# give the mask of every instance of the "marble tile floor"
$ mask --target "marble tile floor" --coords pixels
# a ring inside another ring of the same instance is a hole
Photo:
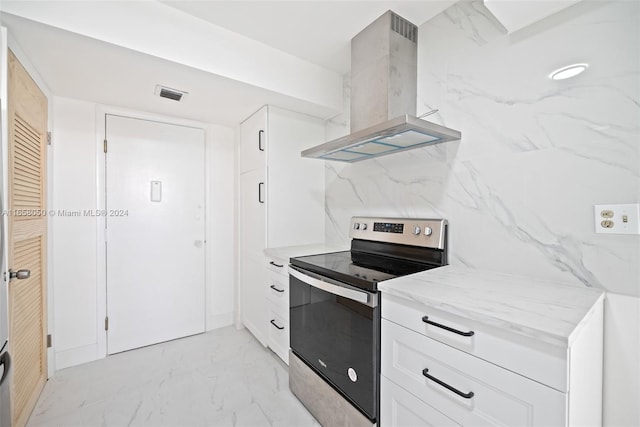
[[[288,371],[286,365],[269,350],[260,345],[248,331],[228,327],[202,334],[118,354],[93,362],[59,371],[48,381],[27,425],[31,427],[42,426],[173,426],[293,426],[320,426],[288,389]]]

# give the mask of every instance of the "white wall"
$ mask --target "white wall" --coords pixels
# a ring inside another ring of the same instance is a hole
[[[53,189],[53,206],[55,210],[84,210],[95,209],[101,205],[103,194],[101,174],[103,170],[101,146],[104,130],[104,112],[121,114],[173,123],[203,126],[206,133],[207,179],[207,266],[206,286],[207,310],[206,329],[211,329],[232,324],[234,313],[234,249],[233,240],[235,221],[234,192],[235,156],[234,129],[210,124],[199,124],[75,100],[57,97],[54,101],[55,124],[53,154],[56,167]],[[104,245],[101,219],[94,217],[63,217],[58,215],[54,218],[53,265],[55,333],[54,347],[58,369],[105,357],[105,337],[103,326],[105,312]]]
[[[631,203],[640,201],[640,3],[624,1],[582,2],[508,36],[479,0],[458,3],[419,27],[418,58],[418,115],[437,108],[439,112],[427,119],[462,131],[462,140],[414,150],[349,165],[326,161],[327,243],[345,243],[350,217],[356,215],[448,218],[450,225],[450,263],[531,276],[608,290],[606,313],[604,412],[606,426],[640,425],[640,366],[640,306],[640,236],[595,234],[593,205],[604,203]],[[546,77],[555,68],[575,62],[587,62],[591,65],[583,75],[564,81],[552,81]],[[344,114],[327,123],[326,133],[334,137],[347,131],[348,117]]]
[[[97,341],[97,219],[93,217],[66,217],[58,215],[53,218],[53,265],[54,303],[50,309],[54,313],[55,325],[54,347],[57,367],[62,368],[72,365],[76,360],[87,361],[98,357],[96,345]],[[54,97],[53,102],[55,119],[52,150],[55,167],[52,191],[53,202],[51,208],[55,212],[94,209],[97,203],[96,170],[96,140],[95,104]]]
[[[207,292],[209,310],[207,320],[207,330],[233,324],[234,320],[235,284],[235,254],[236,250],[235,239],[236,210],[235,169],[236,162],[235,157],[235,134],[233,129],[215,125],[209,125],[205,128],[207,144],[207,182],[209,182],[207,204],[209,222],[207,226]]]
[[[608,427],[621,426],[640,426],[640,298],[631,297],[609,293],[605,303],[605,348],[604,352],[605,366],[604,401],[604,425]]]

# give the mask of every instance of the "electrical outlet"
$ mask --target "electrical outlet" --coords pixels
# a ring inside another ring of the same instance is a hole
[[[595,233],[619,234],[640,234],[640,204],[634,204],[600,205],[594,205]]]

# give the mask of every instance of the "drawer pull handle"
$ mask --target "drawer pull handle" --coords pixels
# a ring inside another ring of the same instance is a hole
[[[280,326],[275,323],[275,319],[272,319],[270,322],[271,324],[279,330],[283,330],[285,328]]]
[[[470,391],[469,393],[464,393],[429,374],[428,373],[428,369],[426,368],[424,369],[423,369],[422,373],[426,378],[431,380],[451,391],[464,398],[467,399],[474,397],[474,392]]]
[[[459,335],[469,337],[474,335],[474,331],[465,332],[454,329],[445,325],[428,320],[428,316],[422,316],[422,321],[428,324],[441,328]]]
[[[277,292],[282,293],[286,291],[283,289],[278,289],[278,288],[274,286],[276,285],[271,285],[270,288]]]
[[[282,268],[283,266],[282,264],[278,264],[272,261],[270,261],[270,265],[272,265],[279,268]]]

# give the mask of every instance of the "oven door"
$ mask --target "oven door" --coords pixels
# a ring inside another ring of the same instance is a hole
[[[380,317],[377,293],[367,292],[290,265],[290,343],[292,351],[371,420],[376,421],[378,407],[379,341]]]

